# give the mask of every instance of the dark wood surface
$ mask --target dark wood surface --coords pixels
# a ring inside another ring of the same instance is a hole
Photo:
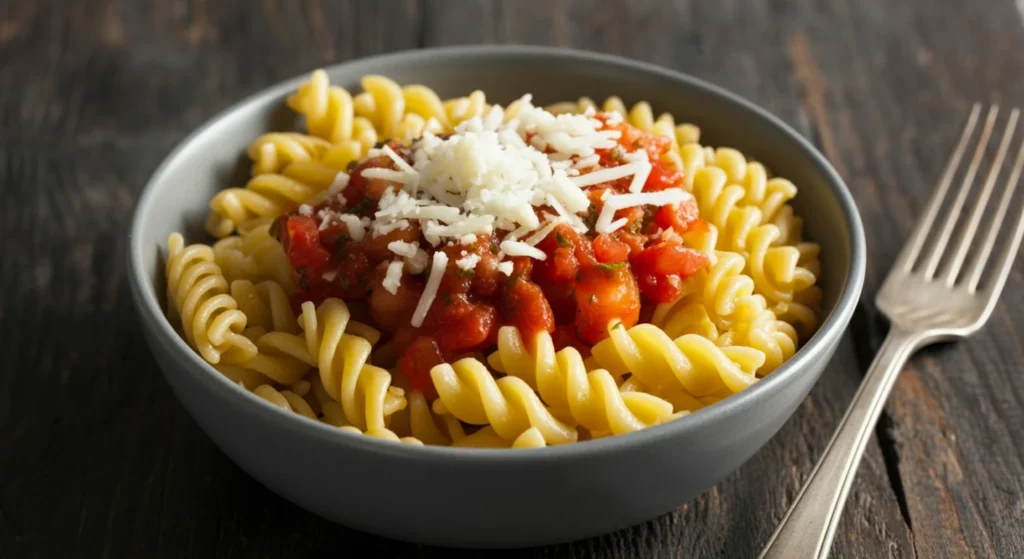
[[[126,225],[142,184],[173,145],[205,119],[244,95],[317,66],[387,51],[454,43],[526,43],[571,46],[633,57],[704,77],[767,107],[819,145],[849,183],[866,223],[870,254],[863,307],[821,382],[781,432],[744,467],[698,499],[650,523],[593,540],[496,556],[559,557],[753,557],[770,534],[826,444],[885,331],[870,300],[923,204],[971,102],[1024,103],[1024,16],[1019,0],[787,0],[471,1],[96,0],[11,2],[0,2],[0,424],[0,557],[129,557],[470,556],[474,554],[410,546],[361,534],[323,521],[273,495],[234,466],[198,429],[164,384],[138,330],[125,281]],[[860,470],[836,538],[833,557],[1024,557],[1024,377],[1022,265],[1018,265],[989,327],[971,341],[925,351],[904,371]]]

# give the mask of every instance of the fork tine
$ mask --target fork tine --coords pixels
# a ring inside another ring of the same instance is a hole
[[[955,255],[949,266],[946,277],[946,284],[952,286],[956,279],[977,231],[982,217],[987,207],[995,184],[1002,170],[1003,162],[1008,151],[1015,129],[1019,115],[1019,109],[1014,108],[1011,112],[996,154],[985,180],[982,191],[975,201],[975,205],[966,228],[960,236],[960,241],[957,247]]]
[[[924,269],[924,276],[929,279],[933,277],[944,253],[969,192],[973,184],[975,176],[985,153],[998,113],[998,106],[990,106],[988,114],[972,159],[967,170],[945,222],[932,248]]]
[[[938,184],[929,201],[924,213],[919,219],[913,230],[911,237],[904,245],[903,249],[897,259],[894,269],[901,268],[905,272],[910,272],[922,249],[944,199],[976,125],[981,109],[981,103],[975,103],[964,126],[961,136],[944,169]]]
[[[1003,222],[1006,216],[1024,166],[1024,142],[1022,142],[1004,192],[997,207],[997,212],[990,225],[984,242],[973,265],[967,284],[968,291],[974,292],[979,284],[983,270],[993,249]],[[994,278],[990,284],[988,289],[990,301],[994,300],[1000,293],[1008,275],[1012,267],[1012,263],[1017,252],[1024,232],[1024,207],[1022,207],[1011,238],[1004,247],[999,257],[999,262],[994,272]],[[1024,206],[1024,201],[1019,205]]]

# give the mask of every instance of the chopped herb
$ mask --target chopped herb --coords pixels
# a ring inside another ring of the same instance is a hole
[[[616,271],[624,268],[627,262],[623,262],[601,263],[595,264],[600,268],[607,271]]]
[[[620,146],[617,146],[611,150],[610,154],[610,158],[615,161],[621,160],[624,156],[624,152]]]
[[[474,252],[478,250],[479,248],[479,244],[475,242],[467,246],[467,250],[470,251]]]
[[[347,243],[351,241],[350,237],[346,235],[342,235],[337,238],[334,252],[336,257],[340,259],[345,259],[347,255]]]
[[[629,231],[634,234],[638,234],[641,232],[643,225],[643,219],[635,219],[630,225]]]
[[[457,273],[458,277],[463,278],[473,278],[475,275],[475,270],[471,268],[469,269],[465,269],[457,268]]]
[[[349,209],[349,213],[355,214],[359,214],[363,212],[369,208],[373,202],[371,199],[365,197]]]
[[[595,205],[591,203],[588,208],[586,217],[583,218],[584,222],[588,229],[592,229],[595,227],[598,217],[599,213]]]
[[[498,244],[493,238],[490,244],[490,252],[494,254],[498,254],[499,252],[499,248]]]
[[[571,248],[571,245],[567,239],[563,236],[561,232],[556,231],[555,235],[555,239],[558,247],[563,248]]]
[[[506,281],[506,285],[510,285],[514,283],[522,277],[522,272],[516,272],[509,276]]]
[[[359,163],[359,161],[355,159],[353,159],[347,164],[346,168],[346,172],[350,172],[349,173],[357,167]]]
[[[617,322],[613,327],[613,329],[625,328],[622,322]]]

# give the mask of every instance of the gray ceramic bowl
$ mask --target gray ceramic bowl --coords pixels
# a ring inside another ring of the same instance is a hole
[[[773,116],[736,96],[688,76],[634,61],[576,51],[528,47],[461,47],[404,52],[347,62],[327,69],[332,82],[356,90],[362,74],[381,73],[401,83],[424,83],[446,98],[482,88],[492,101],[506,103],[530,91],[538,104],[587,96],[597,99],[616,94],[629,103],[642,100],[700,126],[707,144],[733,146],[757,158],[801,187],[793,206],[805,218],[808,235],[822,244],[824,320],[819,332],[787,363],[750,389],[683,419],[637,433],[560,447],[514,451],[414,447],[351,435],[276,408],[232,384],[192,351],[165,320],[161,252],[171,231],[182,231],[192,243],[206,238],[201,230],[211,196],[235,178],[248,143],[263,131],[293,129],[296,123],[283,101],[307,75],[284,82],[239,102],[184,140],[156,171],[138,203],[131,230],[129,279],[145,335],[171,388],[202,428],[234,462],[268,488],[304,508],[346,526],[400,540],[460,547],[516,547],[555,543],[597,535],[637,524],[679,507],[732,473],[780,429],[822,373],[851,317],[861,290],[865,266],[865,241],[855,204],[839,175],[809,143]]]

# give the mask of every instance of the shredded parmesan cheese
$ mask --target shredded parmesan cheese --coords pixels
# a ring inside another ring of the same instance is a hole
[[[474,254],[469,254],[460,259],[456,261],[456,265],[457,265],[459,269],[468,271],[474,268],[479,262],[481,256]]]
[[[506,240],[499,245],[502,252],[510,256],[525,256],[544,261],[547,255],[542,251],[526,243],[518,241],[510,241]]]
[[[411,325],[416,328],[421,327],[426,316],[437,294],[440,282],[447,266],[448,258],[446,254],[442,251],[438,251],[433,254],[433,260],[429,276],[426,285],[412,317]]]
[[[403,262],[397,260],[390,263],[387,268],[385,277],[382,283],[383,288],[393,295],[397,294],[398,289],[400,285],[402,275],[402,271],[404,266]]]

